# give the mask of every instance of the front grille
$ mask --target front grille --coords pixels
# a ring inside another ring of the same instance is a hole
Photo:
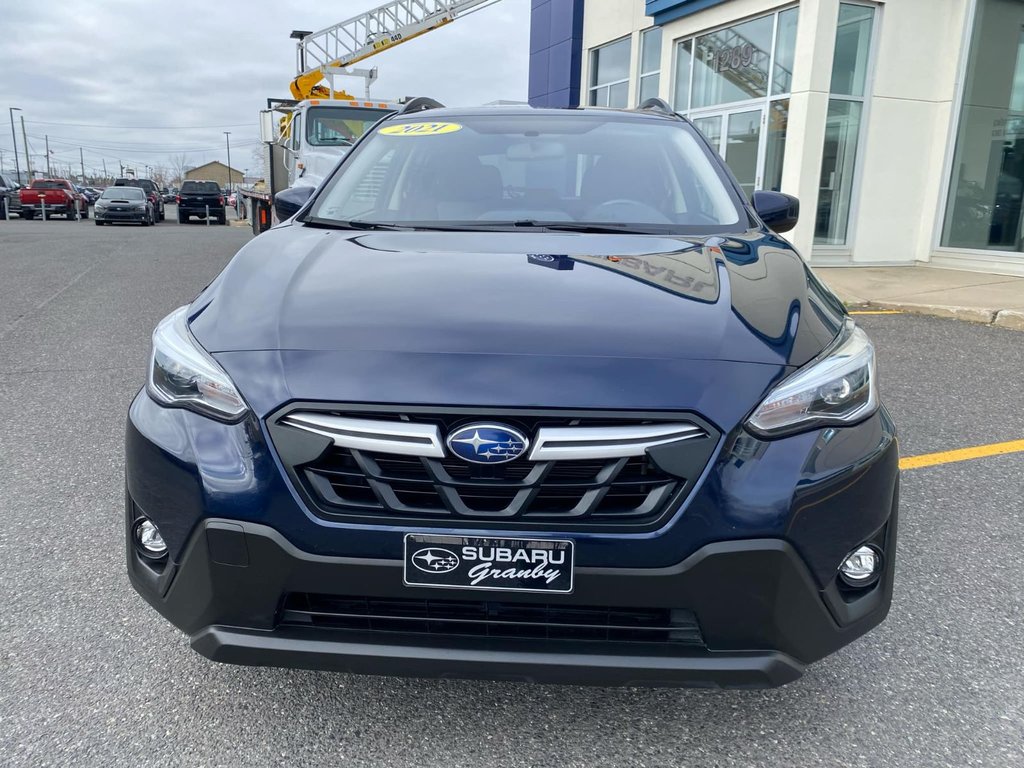
[[[523,638],[607,642],[635,642],[703,646],[701,631],[693,613],[683,609],[605,607],[478,601],[332,596],[302,593],[292,593],[286,596],[279,618],[279,624],[378,632],[500,638]]]
[[[352,442],[353,431],[341,431],[349,445],[329,445],[315,456],[289,455],[289,448],[303,432],[294,415],[324,414],[341,419],[360,418],[360,427],[368,423],[386,425],[381,429],[400,430],[406,425],[436,428],[441,437],[481,417],[460,413],[317,410],[295,406],[270,421],[271,431],[289,473],[316,511],[326,517],[358,518],[393,523],[408,521],[467,526],[482,523],[527,527],[594,528],[651,526],[659,521],[691,488],[707,464],[719,434],[702,422],[686,422],[696,436],[685,441],[685,461],[673,461],[670,475],[650,455],[591,458],[552,458],[532,461],[526,456],[501,464],[471,464],[446,452],[422,434],[410,439],[422,441],[424,455],[396,454],[394,444],[379,440],[368,450],[365,442]],[[632,417],[533,415],[488,412],[485,416],[520,430],[533,441],[542,430],[595,427],[649,427],[659,421]],[[660,417],[665,424],[680,424],[680,415]],[[657,450],[674,451],[671,443]]]

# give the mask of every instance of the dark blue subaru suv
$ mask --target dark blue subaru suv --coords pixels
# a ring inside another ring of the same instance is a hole
[[[417,676],[455,676],[597,684],[757,686],[781,685],[882,621],[892,601],[899,466],[894,425],[879,402],[873,344],[779,233],[796,225],[798,202],[777,192],[756,192],[748,202],[725,166],[694,127],[656,99],[633,111],[509,108],[447,109],[416,99],[366,133],[319,189],[289,190],[277,204],[288,220],[245,246],[199,297],[164,318],[155,331],[148,382],[131,405],[127,430],[126,532],[128,571],[133,585],[152,606],[188,635],[195,650],[215,661]]]

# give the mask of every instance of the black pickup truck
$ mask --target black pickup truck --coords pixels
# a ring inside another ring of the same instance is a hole
[[[182,183],[177,197],[178,219],[179,223],[187,223],[192,216],[215,219],[217,223],[222,225],[226,223],[225,198],[218,184],[213,181],[187,180]]]

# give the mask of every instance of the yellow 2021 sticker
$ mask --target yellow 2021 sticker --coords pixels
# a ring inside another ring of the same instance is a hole
[[[461,130],[463,126],[457,123],[443,122],[420,122],[418,123],[406,123],[388,126],[381,129],[380,133],[386,135],[411,136],[427,136],[453,133]]]

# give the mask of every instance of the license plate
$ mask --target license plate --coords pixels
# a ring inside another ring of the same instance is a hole
[[[406,534],[404,542],[404,584],[414,586],[516,592],[569,593],[573,591],[574,543],[570,540],[535,540]]]

